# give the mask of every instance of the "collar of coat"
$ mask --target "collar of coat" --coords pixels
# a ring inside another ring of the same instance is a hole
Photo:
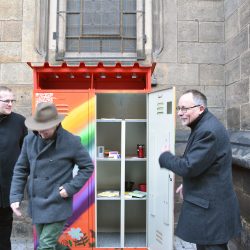
[[[201,113],[193,122],[188,125],[188,127],[189,127],[193,130],[199,122],[204,116],[204,115],[208,113],[208,109],[206,107],[204,111],[204,112]]]

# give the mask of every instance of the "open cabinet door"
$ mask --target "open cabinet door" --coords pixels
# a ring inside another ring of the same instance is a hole
[[[172,153],[174,152],[175,132],[175,88],[171,88],[155,92],[149,94],[148,103],[148,191],[149,195],[148,210],[148,245],[150,250],[172,250],[173,248],[174,213],[174,174],[168,170],[160,168],[158,160],[164,145],[169,145]]]

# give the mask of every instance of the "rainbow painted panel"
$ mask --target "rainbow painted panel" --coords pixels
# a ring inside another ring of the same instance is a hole
[[[94,186],[95,188],[94,172],[91,177],[78,193],[74,195],[73,202],[73,214],[67,221],[64,230],[59,239],[59,242],[63,245],[67,246],[71,249],[92,249],[95,245],[94,220],[94,202],[95,198],[94,195],[95,191]],[[94,150],[95,140],[95,99],[94,97],[84,101],[82,104],[75,107],[70,111],[62,122],[62,126],[67,130],[74,134],[80,136],[82,144],[87,148],[94,162],[93,154]],[[36,231],[34,229],[34,243],[36,248],[38,244],[36,235]]]
[[[95,191],[94,186],[94,173],[89,180],[79,192],[74,196],[73,207],[73,215],[67,221],[65,229],[59,240],[62,244],[70,247],[70,249],[89,248],[93,248],[95,244],[94,239],[95,239],[94,226],[94,195]],[[77,135],[81,137],[81,141],[83,145],[87,148],[91,155],[93,160],[93,156],[95,141],[95,99],[96,98],[92,97],[70,111],[66,118],[63,120],[62,125],[63,127],[72,133]],[[90,112],[86,112],[87,109]]]

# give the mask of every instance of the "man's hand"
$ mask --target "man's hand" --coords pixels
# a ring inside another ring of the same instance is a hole
[[[10,205],[14,213],[19,217],[23,216],[22,215],[21,211],[20,210],[20,202],[13,202],[15,203],[11,203],[11,205]]]
[[[176,190],[177,195],[179,193],[181,199],[183,200],[183,185],[181,184]]]
[[[68,193],[67,192],[63,187],[64,186],[60,186],[59,189],[60,196],[63,198],[67,198],[68,197]]]

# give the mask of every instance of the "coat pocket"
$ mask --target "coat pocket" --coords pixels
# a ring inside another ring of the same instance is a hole
[[[184,200],[196,205],[203,208],[207,209],[209,206],[209,201],[203,198],[197,197],[198,196],[189,195],[185,195]]]

